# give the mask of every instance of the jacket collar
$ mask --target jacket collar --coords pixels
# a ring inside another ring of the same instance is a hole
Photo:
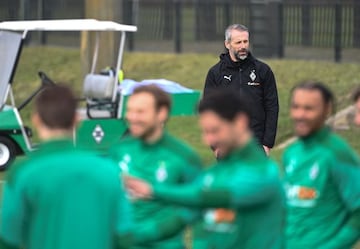
[[[253,160],[257,160],[266,159],[265,153],[260,149],[258,144],[254,138],[252,138],[249,142],[240,148],[235,149],[222,159],[221,158],[220,162],[232,162]]]
[[[35,155],[47,154],[59,151],[59,150],[63,151],[65,150],[74,149],[74,145],[71,139],[69,138],[64,138],[66,137],[62,138],[61,138],[49,140],[42,142],[39,146],[38,150],[34,151],[35,152],[31,154],[37,156]]]
[[[165,130],[164,130],[160,138],[159,139],[155,141],[150,143],[138,138],[134,138],[136,139],[140,139],[139,140],[142,145],[143,146],[149,148],[156,147],[164,143],[167,139],[169,135],[167,131]]]
[[[326,137],[331,133],[331,131],[330,127],[326,126],[323,126],[323,127],[309,135],[309,136],[299,138],[303,143],[307,144],[311,144],[317,141],[321,141],[322,140]]]
[[[234,68],[241,68],[246,67],[255,60],[254,59],[254,58],[250,51],[247,57],[245,60],[234,62],[231,58],[228,51],[224,53],[223,53],[219,56],[221,61],[226,64],[227,67]]]

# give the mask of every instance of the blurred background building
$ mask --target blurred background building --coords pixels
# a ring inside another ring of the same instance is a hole
[[[90,0],[1,0],[0,5],[0,21],[9,20],[93,18],[112,20],[127,24],[133,24],[138,26],[137,34],[131,34],[127,42],[127,49],[133,51],[183,52],[218,53],[223,52],[224,29],[231,23],[241,23],[250,27],[252,47],[255,55],[259,57],[314,59],[320,59],[340,61],[360,61],[360,14],[360,1],[356,0],[111,0],[102,1]],[[76,33],[39,33],[32,35],[27,42],[31,44],[38,44],[76,46],[80,45],[80,35]]]

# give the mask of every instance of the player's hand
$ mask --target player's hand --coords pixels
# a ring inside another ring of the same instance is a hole
[[[264,145],[263,144],[263,148],[267,156],[269,156],[270,152],[270,148]]]
[[[130,176],[123,176],[124,182],[126,187],[133,198],[140,199],[148,199],[152,197],[153,193],[152,186],[144,180]]]
[[[214,145],[210,146],[210,147],[212,150],[216,159],[222,158],[221,157],[221,153],[219,148],[218,148]]]
[[[216,159],[220,158],[220,153],[219,149],[214,149],[213,153],[214,151],[214,155]]]

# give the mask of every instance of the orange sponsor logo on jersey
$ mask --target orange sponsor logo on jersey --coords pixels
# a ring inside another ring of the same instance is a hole
[[[300,187],[298,191],[298,198],[301,199],[312,199],[316,198],[317,194],[316,190],[311,188],[305,187]]]
[[[234,211],[226,209],[221,208],[214,210],[214,219],[216,223],[230,223],[234,221],[236,217],[236,213]]]

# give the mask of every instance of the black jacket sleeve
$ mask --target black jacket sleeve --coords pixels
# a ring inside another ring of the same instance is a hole
[[[206,97],[208,94],[210,92],[215,88],[217,87],[216,80],[216,78],[213,71],[213,68],[211,68],[208,72],[205,82],[203,93],[203,97]]]
[[[274,146],[277,128],[278,117],[279,109],[278,96],[275,77],[271,69],[268,68],[265,79],[267,80],[264,83],[264,108],[266,117],[265,120],[265,129],[263,141],[263,145],[264,145],[270,148]]]

